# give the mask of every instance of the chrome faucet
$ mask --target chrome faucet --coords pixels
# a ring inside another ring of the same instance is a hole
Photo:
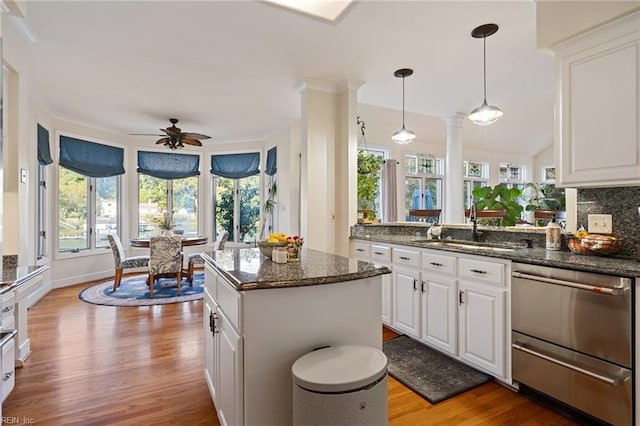
[[[474,202],[471,203],[470,211],[470,215],[469,217],[472,224],[472,239],[474,242],[478,242],[480,237],[483,235],[483,232],[477,230],[477,214],[476,207]]]

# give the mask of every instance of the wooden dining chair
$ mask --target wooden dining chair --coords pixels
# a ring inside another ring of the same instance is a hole
[[[148,266],[150,257],[146,255],[126,257],[122,244],[117,234],[108,234],[107,237],[109,244],[113,253],[115,267],[113,291],[116,291],[119,286],[120,285],[124,269],[131,268],[136,268]]]
[[[413,219],[414,218],[419,222],[425,222],[433,224],[438,224],[440,220],[441,209],[409,209],[409,217]]]
[[[566,222],[566,211],[560,210],[534,210],[534,226],[546,226],[552,219],[555,216],[556,221],[563,227]]]
[[[186,278],[190,285],[194,284],[193,283],[193,277],[195,265],[198,264],[200,265],[204,263],[204,259],[202,257],[200,253],[193,253],[186,256],[187,260],[187,267]],[[225,244],[228,238],[228,231],[221,231],[218,235],[216,240],[213,246],[213,251],[221,250],[224,249]]]
[[[476,223],[481,225],[492,226],[502,226],[503,220],[506,213],[506,209],[486,209],[482,210],[476,210]],[[470,210],[466,208],[465,213],[465,218],[469,220],[470,214]]]
[[[150,252],[149,267],[149,281],[150,298],[154,298],[154,287],[156,279],[164,277],[176,277],[177,283],[177,292],[179,296],[181,292],[182,268],[182,242],[180,236],[161,236],[159,237],[151,237],[149,243]]]

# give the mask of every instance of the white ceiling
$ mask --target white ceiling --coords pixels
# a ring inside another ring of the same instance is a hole
[[[491,127],[481,128],[465,120],[464,144],[533,155],[553,143],[553,113],[554,59],[536,48],[534,1],[359,1],[351,5],[334,24],[259,1],[28,1],[27,24],[38,40],[29,44],[30,89],[32,96],[56,117],[119,133],[152,133],[169,126],[168,117],[179,117],[182,130],[212,135],[206,143],[264,140],[300,117],[300,95],[293,87],[304,78],[336,84],[344,80],[365,82],[358,91],[358,100],[368,112],[381,107],[378,119],[401,125],[402,82],[392,74],[397,68],[414,68],[414,75],[405,79],[407,128],[421,129],[424,116],[446,117],[456,112],[469,112],[482,103],[482,40],[470,37],[472,28],[492,21],[501,27],[497,33],[487,39],[487,99],[504,110],[504,117]],[[443,142],[442,135],[418,135],[419,140]]]

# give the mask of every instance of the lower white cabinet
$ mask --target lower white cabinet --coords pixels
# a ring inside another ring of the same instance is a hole
[[[420,308],[421,294],[418,288],[421,278],[420,271],[395,266],[392,272],[393,282],[393,319],[392,324],[394,328],[418,339],[420,335]]]
[[[457,281],[453,278],[434,275],[430,276],[428,272],[423,272],[423,276],[421,286],[421,339],[434,347],[452,355],[457,355],[457,339],[458,331],[456,302],[457,296]]]
[[[15,387],[15,348],[14,337],[7,341],[2,348],[2,357],[0,362],[1,368],[1,372],[2,382],[1,387],[2,403]]]
[[[505,341],[508,335],[505,331],[505,289],[465,280],[460,280],[459,285],[459,357],[499,377],[505,377],[504,359],[505,355]]]
[[[365,242],[352,240],[350,246],[350,256],[357,259],[376,263],[387,267],[392,271],[391,257],[392,249],[390,246],[382,244],[370,244]],[[392,325],[393,321],[393,280],[391,274],[385,274],[382,278],[382,322],[386,325]]]
[[[216,403],[219,421],[223,425],[243,425],[243,350],[241,337],[233,328],[223,312],[218,309],[218,314],[214,321],[214,337],[217,341],[214,345],[217,357],[217,364],[214,368],[218,376],[218,391]]]

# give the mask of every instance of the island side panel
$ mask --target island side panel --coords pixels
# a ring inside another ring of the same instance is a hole
[[[292,424],[292,383],[291,366],[300,357],[318,347],[344,345],[365,345],[382,350],[381,294],[382,276],[333,284],[277,289],[245,291],[243,296],[244,328],[244,390],[245,424],[276,425]]]

